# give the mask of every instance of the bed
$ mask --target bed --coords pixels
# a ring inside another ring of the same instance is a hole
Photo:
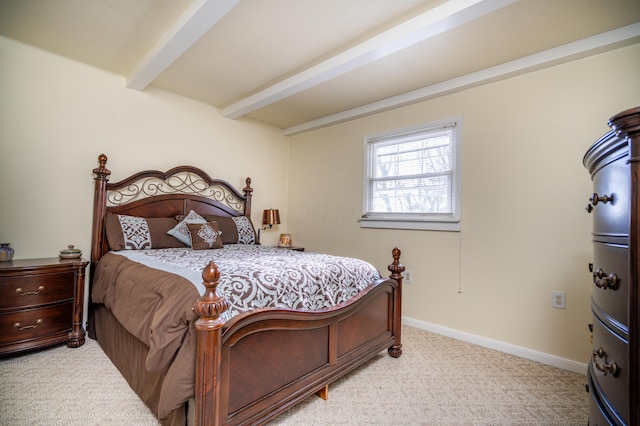
[[[389,279],[369,274],[367,266],[330,259],[325,267],[307,267],[302,256],[320,257],[324,255],[261,246],[251,222],[252,183],[250,177],[241,191],[222,179],[214,179],[198,168],[183,165],[165,172],[146,170],[111,184],[104,153],[93,171],[95,184],[90,273],[89,337],[96,339],[136,393],[165,425],[263,424],[313,394],[327,399],[330,384],[386,349],[393,358],[401,356],[401,295],[403,266],[400,262],[400,249],[392,248]],[[284,291],[271,289],[273,275],[285,278],[301,275],[303,269],[314,289],[306,296],[300,288]],[[334,287],[354,285],[358,287],[318,296],[320,268]],[[190,242],[180,247],[163,229],[183,228],[189,227]],[[240,270],[250,277],[266,277],[257,289],[248,290]],[[181,266],[165,263],[169,254],[175,258],[198,255]],[[240,267],[223,257],[235,258],[246,252],[250,257]],[[273,292],[284,294],[285,302],[269,303]],[[252,297],[243,300],[235,291],[241,288]],[[193,223],[186,220],[193,215],[206,220]],[[223,247],[208,249],[220,239]],[[190,278],[178,272],[189,269]]]

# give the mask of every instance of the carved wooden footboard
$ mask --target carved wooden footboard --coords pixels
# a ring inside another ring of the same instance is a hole
[[[381,279],[350,301],[325,311],[306,312],[268,309],[255,311],[237,316],[226,324],[219,317],[227,308],[226,300],[216,294],[219,276],[218,267],[212,262],[203,270],[203,280],[207,291],[193,307],[200,317],[196,324],[198,343],[196,366],[196,425],[253,424],[264,423],[310,395],[327,389],[329,384],[374,356],[386,348],[391,356],[398,357],[402,354],[400,335],[402,265],[399,261],[400,251],[396,247],[393,251],[394,262],[388,267],[392,273],[390,279]]]

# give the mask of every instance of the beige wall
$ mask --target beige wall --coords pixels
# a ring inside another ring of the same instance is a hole
[[[272,232],[262,233],[266,244],[275,244],[279,232],[290,231],[296,243],[312,250],[363,257],[384,271],[393,245],[403,249],[403,261],[414,274],[414,283],[405,285],[404,316],[439,325],[585,363],[590,349],[588,341],[589,303],[590,219],[583,209],[591,190],[589,177],[581,164],[582,155],[593,141],[607,130],[606,119],[619,110],[640,104],[640,45],[633,46],[456,94],[287,139],[280,130],[249,120],[227,121],[214,107],[154,88],[140,92],[124,89],[124,78],[0,37],[0,240],[13,243],[17,258],[54,256],[68,244],[74,244],[88,253],[91,233],[92,170],[100,153],[108,154],[113,182],[143,168],[166,169],[179,164],[193,164],[240,187],[250,175],[255,187],[254,213],[270,207],[280,208],[284,223]],[[361,210],[362,165],[362,140],[365,135],[457,115],[464,116],[462,233],[360,229],[357,221]],[[567,310],[551,309],[551,290],[567,292]],[[64,185],[51,187],[52,180]]]
[[[403,249],[403,262],[413,273],[413,283],[404,286],[403,314],[412,319],[457,330],[582,363],[587,362],[590,351],[588,330],[590,281],[587,265],[591,258],[590,233],[591,219],[584,209],[591,191],[591,181],[581,162],[586,149],[607,129],[607,118],[623,109],[640,105],[640,44],[474,89],[293,137],[290,150],[288,226],[295,243],[314,250],[366,258],[385,271],[394,245]],[[462,229],[461,233],[362,229],[357,225],[361,209],[363,136],[449,117],[463,115]],[[551,309],[551,291],[566,291],[566,310]]]
[[[181,164],[191,164],[202,168],[213,177],[222,178],[242,189],[246,176],[253,178],[254,195],[254,224],[259,225],[261,210],[272,205],[285,205],[286,198],[288,141],[279,129],[248,120],[233,121],[223,118],[217,108],[154,88],[139,92],[124,88],[124,77],[110,73],[0,37],[0,209],[0,241],[11,243],[16,252],[15,258],[55,257],[60,249],[72,243],[89,255],[93,196],[92,169],[97,166],[97,156],[103,152],[109,157],[108,168],[112,171],[111,180],[117,181],[136,171],[147,169],[165,170]],[[276,244],[276,236],[264,233],[265,242]]]

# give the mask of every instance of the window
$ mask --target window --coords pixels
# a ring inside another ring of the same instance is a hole
[[[365,138],[364,145],[365,160],[363,213],[360,227],[443,230],[460,231],[460,210],[461,118],[454,119],[386,133]]]

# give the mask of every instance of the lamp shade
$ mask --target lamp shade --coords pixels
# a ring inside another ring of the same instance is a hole
[[[264,210],[263,215],[262,225],[266,225],[270,226],[280,224],[279,210],[277,209],[268,209]]]

